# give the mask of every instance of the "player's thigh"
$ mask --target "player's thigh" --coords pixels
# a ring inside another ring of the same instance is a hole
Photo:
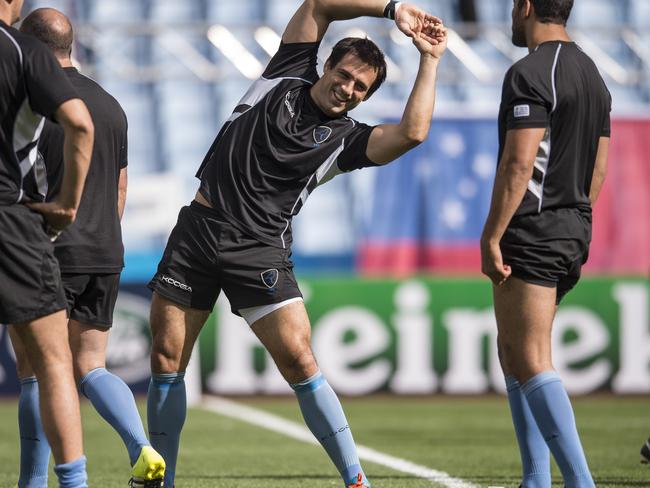
[[[54,313],[28,322],[16,324],[10,326],[21,340],[30,364],[38,376],[47,370],[58,369],[69,370],[72,364],[70,348],[68,342],[67,319],[65,311],[61,310]]]
[[[189,361],[193,347],[203,326],[211,311],[195,309],[178,304],[154,292],[151,305],[150,322],[153,339],[152,348],[152,369],[157,373],[184,371]]]
[[[271,355],[284,377],[291,383],[299,382],[316,373],[317,368],[310,345],[311,330],[308,316],[303,301],[295,301],[284,306],[263,317],[254,323],[251,328]]]
[[[515,277],[510,277],[506,282],[499,286],[493,286],[494,304],[498,330],[500,351],[506,362],[520,358],[550,359],[551,335],[552,325],[556,307],[555,303],[556,291],[554,287],[546,286],[530,283]]]

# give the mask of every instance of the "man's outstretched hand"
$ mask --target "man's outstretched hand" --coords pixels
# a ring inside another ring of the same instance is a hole
[[[442,25],[441,19],[426,12],[414,5],[406,3],[402,3],[396,11],[395,23],[399,30],[409,37],[414,38],[431,25]],[[432,38],[432,41],[437,42],[437,38]]]
[[[442,24],[426,24],[419,34],[412,37],[412,42],[421,54],[430,56],[439,60],[443,55],[447,47],[447,28]]]

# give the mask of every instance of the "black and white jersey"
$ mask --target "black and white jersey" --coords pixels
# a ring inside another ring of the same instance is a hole
[[[71,67],[63,69],[73,87],[87,106],[95,127],[95,140],[89,169],[75,223],[67,227],[55,243],[55,254],[59,262],[61,271],[71,273],[118,273],[123,267],[123,245],[118,210],[118,187],[120,171],[127,166],[127,121],[125,113],[119,103],[97,83]],[[47,120],[38,147],[47,167],[48,181],[48,200],[52,199],[59,193],[63,177],[63,147],[64,139],[63,128]]]
[[[502,156],[507,130],[523,128],[545,128],[546,132],[540,145],[534,165],[534,172],[526,193],[516,215],[538,213],[546,209],[574,207],[590,211],[589,194],[600,137],[610,137],[611,96],[593,61],[574,42],[551,41],[543,43],[527,56],[512,66],[505,76],[499,118],[499,161]]]
[[[201,181],[200,192],[218,213],[240,230],[269,245],[287,249],[292,243],[291,220],[299,211],[312,191],[339,173],[376,165],[366,157],[367,142],[373,127],[358,122],[346,116],[330,118],[320,110],[310,96],[309,90],[318,79],[316,68],[319,43],[283,43],[260,78],[253,83],[215,139],[197,174]]]
[[[0,21],[0,205],[5,206],[28,201],[44,201],[46,194],[46,174],[44,166],[38,157],[37,142],[42,131],[45,117],[53,117],[59,106],[66,101],[77,97],[76,93],[49,49],[39,41],[22,33]]]

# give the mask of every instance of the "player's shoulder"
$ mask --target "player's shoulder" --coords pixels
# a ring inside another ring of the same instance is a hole
[[[91,77],[75,69],[66,69],[66,73],[70,79],[73,85],[82,95],[84,99],[89,98],[101,101],[103,105],[108,107],[112,113],[118,113],[126,117],[123,109],[119,101],[98,82]]]
[[[342,126],[351,130],[357,128],[362,125],[366,125],[354,118],[349,116],[350,115],[346,115],[337,119],[341,125]]]
[[[10,27],[3,27],[8,36],[10,36],[17,45],[22,53],[23,57],[31,56],[37,54],[51,55],[51,53],[47,46],[33,36],[25,34],[14,28]]]
[[[511,75],[522,76],[533,76],[540,72],[549,72],[546,68],[547,60],[547,49],[543,48],[539,48],[533,51],[518,61],[514,63],[510,69]]]
[[[553,57],[549,57],[549,46],[543,45],[513,64],[506,74],[505,79],[506,82],[513,85],[519,85],[524,84],[528,86],[545,86],[551,83],[552,78],[550,75],[554,62]]]

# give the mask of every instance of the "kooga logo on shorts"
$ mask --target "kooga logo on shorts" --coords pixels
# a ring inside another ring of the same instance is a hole
[[[167,276],[161,275],[161,280],[175,287],[179,288],[184,291],[192,292],[192,288],[189,286],[171,278]]]

